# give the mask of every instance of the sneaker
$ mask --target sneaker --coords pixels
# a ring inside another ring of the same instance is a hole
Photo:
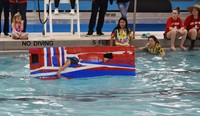
[[[54,13],[54,15],[58,15],[59,13],[59,12],[58,8],[55,8]]]
[[[8,33],[4,33],[5,36],[9,36],[9,34]]]
[[[74,9],[71,9],[70,13],[68,14],[73,15],[75,14],[75,13]]]
[[[92,36],[93,34],[93,32],[88,32],[86,35],[86,37]]]
[[[9,37],[10,37],[12,36],[7,33],[4,33],[4,36]]]
[[[97,35],[100,36],[104,35],[104,33],[100,32],[98,32]]]

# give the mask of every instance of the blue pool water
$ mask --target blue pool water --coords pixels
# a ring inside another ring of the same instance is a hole
[[[167,56],[163,58],[145,53],[136,53],[136,57],[137,77],[109,77],[111,76],[81,79],[74,79],[70,80],[64,79],[49,81],[44,81],[32,78],[29,77],[28,60],[28,54],[23,53],[4,55],[0,54],[0,115],[3,116],[66,116],[64,115],[73,116],[137,116],[146,115],[151,116],[155,115],[159,116],[163,115],[172,116],[170,115],[199,116],[200,112],[200,82],[199,78],[200,72],[200,61],[199,63],[200,56],[199,51],[182,52],[178,51],[176,52],[167,52]]]

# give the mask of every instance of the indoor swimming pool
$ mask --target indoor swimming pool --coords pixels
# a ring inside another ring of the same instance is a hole
[[[29,55],[26,53],[4,53],[0,54],[0,98],[0,115],[3,116],[78,116],[141,116],[145,115],[152,116],[160,116],[165,115],[169,116],[174,115],[189,116],[187,115],[198,116],[200,113],[200,82],[199,78],[200,72],[200,63],[199,61],[200,57],[199,50],[194,51],[182,51],[172,52],[168,51],[165,57],[161,57],[142,52],[136,54],[136,67],[137,77],[113,77],[109,76],[79,79],[70,79],[72,80],[63,79],[47,81],[37,79],[29,77]]]

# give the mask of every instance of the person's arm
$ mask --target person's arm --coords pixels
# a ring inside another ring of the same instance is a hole
[[[133,46],[133,38],[134,40],[133,35],[134,34],[130,33],[129,36],[130,41],[129,42],[130,46]]]
[[[22,32],[24,28],[24,21],[23,20],[21,21],[20,32]]]
[[[184,21],[184,28],[187,29],[188,29],[190,23],[192,19],[191,20],[191,16],[187,16],[185,20]]]
[[[136,49],[140,51],[141,51],[147,48],[149,44],[148,43],[143,47],[140,47]]]
[[[110,41],[110,46],[113,46],[114,36],[111,36]]]
[[[12,23],[12,31],[15,33],[20,34],[16,29],[15,25],[16,24]]]
[[[162,58],[163,57],[165,56],[165,52],[164,50],[161,54]]]
[[[177,30],[176,28],[172,27],[172,18],[170,18],[172,17],[168,18],[166,26],[166,28],[169,28],[169,31],[174,30],[174,29]]]
[[[60,76],[61,71],[62,71],[66,68],[71,64],[71,61],[69,60],[67,60],[65,64],[61,67],[59,69],[57,73],[57,77],[60,78],[61,78],[61,74]]]
[[[144,47],[140,47],[135,50],[142,51],[147,47],[145,45]]]
[[[117,31],[116,33],[116,29],[114,29],[111,34],[110,42],[110,46],[113,46],[114,39],[115,39]]]

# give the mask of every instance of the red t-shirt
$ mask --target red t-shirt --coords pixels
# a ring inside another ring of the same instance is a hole
[[[184,26],[185,26],[187,30],[189,30],[193,28],[200,29],[200,17],[199,17],[196,19],[194,19],[192,15],[188,16],[187,16],[184,22]]]
[[[10,3],[27,3],[27,0],[18,0],[18,2],[15,1],[17,0],[9,0]]]
[[[167,21],[166,28],[165,29],[165,33],[169,32],[170,31],[169,28],[171,27],[175,28],[176,26],[177,29],[181,29],[179,28],[183,27],[182,21],[179,17],[175,20],[171,17],[169,17]]]

